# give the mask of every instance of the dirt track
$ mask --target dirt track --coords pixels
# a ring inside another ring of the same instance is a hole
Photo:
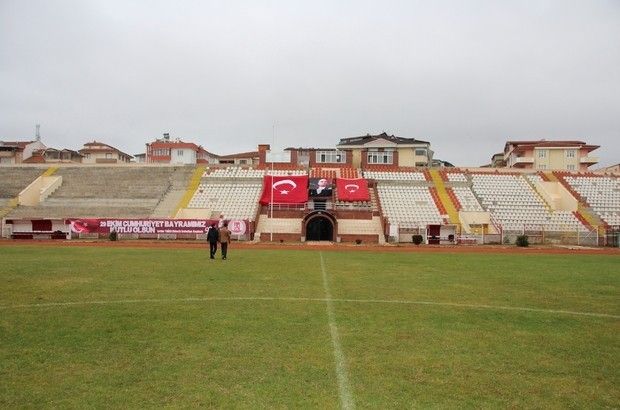
[[[411,244],[387,245],[373,245],[337,244],[322,245],[318,244],[284,243],[254,243],[232,242],[230,249],[276,249],[281,250],[285,249],[315,251],[345,251],[380,252],[384,253],[395,252],[420,253],[468,253],[491,254],[518,254],[522,255],[535,254],[582,254],[613,255],[620,256],[620,248],[596,248],[573,246],[558,247],[548,246],[533,246],[526,248],[520,248],[513,245],[425,245],[416,246]],[[105,247],[138,248],[189,249],[197,249],[208,248],[207,243],[192,241],[172,241],[138,240],[112,242],[104,240],[96,241],[72,240],[68,241],[36,240],[0,240],[0,246],[16,246],[31,245],[51,247]]]

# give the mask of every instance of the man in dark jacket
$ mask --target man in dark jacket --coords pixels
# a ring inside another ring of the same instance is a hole
[[[216,255],[218,241],[219,237],[219,232],[216,224],[214,222],[209,229],[207,235],[207,239],[209,243],[210,251],[210,259],[214,259],[215,253]]]

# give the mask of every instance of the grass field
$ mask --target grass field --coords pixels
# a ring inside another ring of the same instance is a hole
[[[393,253],[290,250],[230,250],[228,261],[206,259],[206,250],[125,249],[121,248],[0,246],[0,407],[313,407],[317,408],[484,407],[618,408],[620,401],[620,257],[599,255],[530,255],[525,258],[512,255]]]

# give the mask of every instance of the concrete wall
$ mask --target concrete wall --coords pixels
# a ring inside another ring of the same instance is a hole
[[[19,194],[19,204],[26,206],[35,206],[42,202],[62,184],[62,176],[49,176],[47,177],[41,176],[34,181]]]
[[[560,182],[548,182],[544,181],[535,184],[535,188],[543,198],[550,206],[553,210],[570,211],[576,211],[578,206],[578,202]]]
[[[208,209],[194,208],[181,208],[176,214],[175,218],[180,219],[210,219],[212,211]]]

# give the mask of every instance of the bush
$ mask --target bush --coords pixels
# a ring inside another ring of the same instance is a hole
[[[109,240],[112,241],[117,241],[118,237],[118,235],[116,231],[111,231],[109,235]]]
[[[529,245],[528,236],[526,235],[519,235],[521,236],[517,236],[515,244],[520,247],[528,247]]]
[[[423,242],[423,238],[422,235],[413,235],[412,237],[412,241],[415,245],[419,245]]]

